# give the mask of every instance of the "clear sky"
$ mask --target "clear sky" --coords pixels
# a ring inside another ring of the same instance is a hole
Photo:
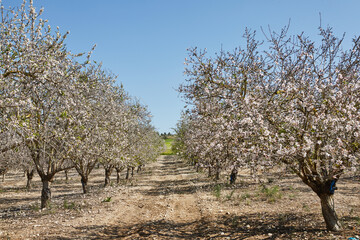
[[[62,32],[71,31],[67,41],[68,49],[75,53],[89,51],[94,44],[98,44],[93,55],[93,60],[104,62],[103,66],[118,76],[118,83],[122,82],[125,88],[130,94],[139,98],[143,103],[147,105],[153,116],[153,124],[159,132],[167,132],[172,131],[176,124],[184,105],[175,89],[184,81],[184,60],[187,55],[187,49],[191,47],[207,48],[210,53],[218,52],[221,47],[225,50],[230,50],[244,43],[242,35],[246,27],[256,30],[259,38],[263,38],[260,27],[266,28],[269,24],[273,30],[278,31],[291,20],[290,33],[297,34],[303,32],[307,35],[316,38],[320,21],[319,13],[321,13],[322,26],[332,26],[338,35],[346,32],[348,47],[352,37],[360,34],[360,1],[355,0],[207,0],[33,0],[38,9],[44,7],[44,18],[48,19],[50,25],[54,27],[59,26]],[[18,6],[23,0],[1,0],[5,6]]]

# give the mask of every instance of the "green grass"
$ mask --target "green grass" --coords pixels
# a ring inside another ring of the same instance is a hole
[[[172,149],[172,144],[174,140],[173,138],[167,138],[166,140],[165,138],[165,142],[166,150],[162,153],[160,154],[165,155],[173,155],[174,153],[173,154],[171,147]]]
[[[261,191],[261,192],[265,198],[266,198],[268,202],[274,203],[277,200],[282,198],[282,194],[280,189],[279,186],[267,187],[264,185],[263,184]]]
[[[217,184],[217,186],[216,184],[213,190],[213,195],[218,199],[220,199],[221,195],[221,187],[222,189],[221,185]]]

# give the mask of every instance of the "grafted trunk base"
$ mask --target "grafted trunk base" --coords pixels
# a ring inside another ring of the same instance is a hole
[[[329,194],[323,194],[318,197],[320,197],[322,212],[324,219],[326,224],[327,230],[332,231],[338,231],[342,230],[342,226],[335,211],[333,195]]]

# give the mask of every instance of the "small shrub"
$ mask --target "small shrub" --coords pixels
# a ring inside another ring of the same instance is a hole
[[[106,198],[101,202],[110,202],[111,201],[111,197],[108,197]]]

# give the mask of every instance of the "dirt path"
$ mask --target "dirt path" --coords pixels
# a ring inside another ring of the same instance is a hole
[[[91,178],[91,194],[82,195],[80,181],[76,173],[72,171],[68,184],[60,173],[52,186],[53,192],[52,207],[42,211],[38,209],[41,183],[36,178],[33,191],[28,192],[24,191],[25,181],[21,173],[10,174],[4,183],[0,183],[0,239],[172,239],[245,239],[249,240],[272,239],[344,239],[360,235],[360,178],[347,178],[338,183],[339,190],[336,196],[337,211],[347,227],[344,232],[334,234],[326,232],[320,209],[320,204],[315,194],[302,184],[298,178],[290,175],[285,178],[279,178],[278,173],[268,177],[273,182],[267,186],[271,190],[274,185],[279,189],[270,195],[264,194],[256,183],[246,173],[238,175],[239,182],[234,186],[229,186],[222,181],[217,183],[208,178],[205,174],[197,173],[174,156],[161,156],[157,162],[148,165],[145,170],[129,181],[103,189],[103,169],[96,169]]]

